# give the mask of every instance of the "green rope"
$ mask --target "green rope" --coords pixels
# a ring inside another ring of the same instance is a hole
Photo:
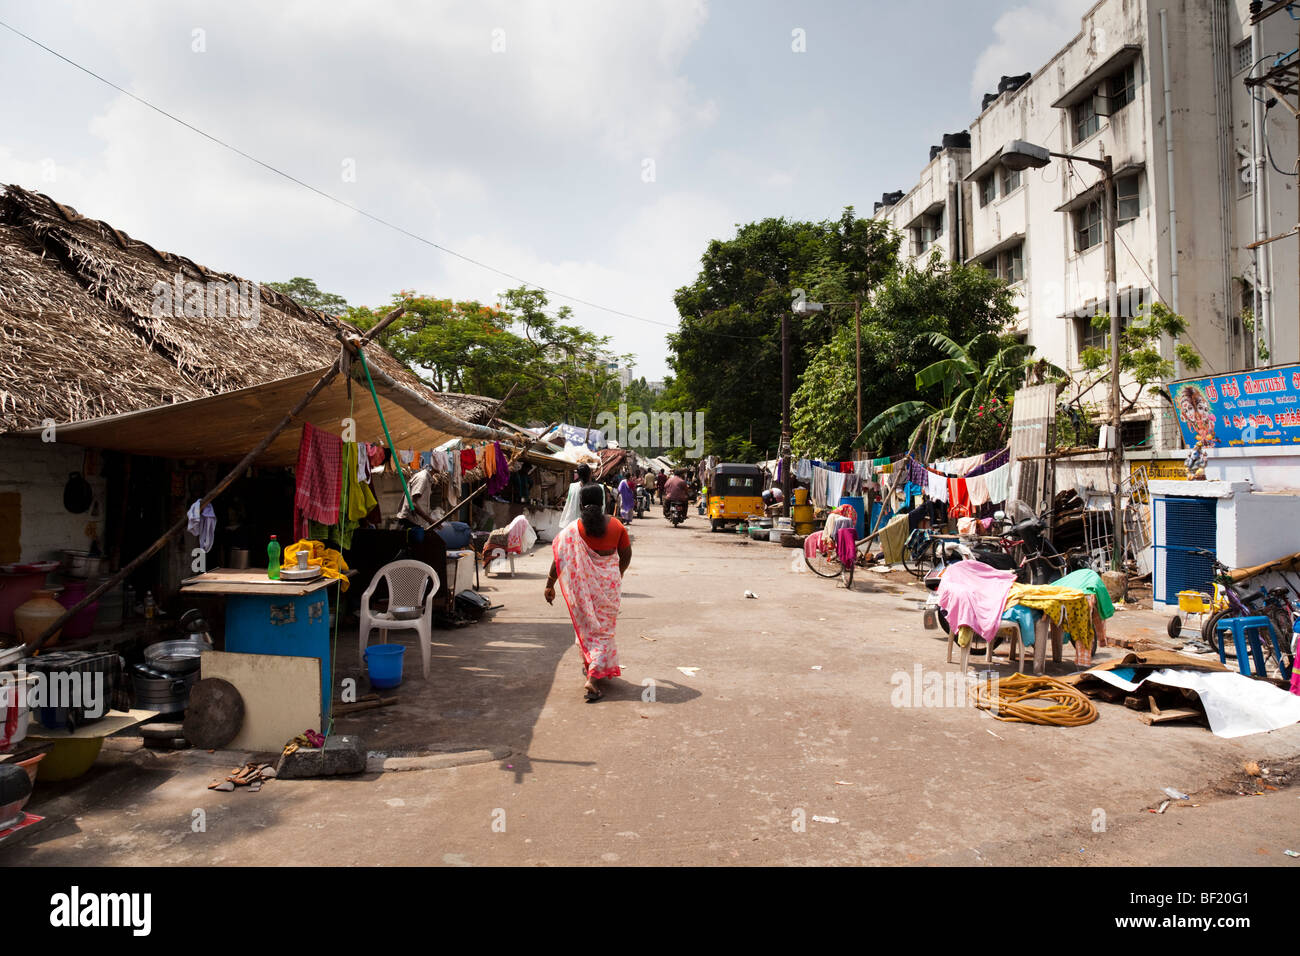
[[[369,372],[363,350],[358,349],[358,354],[365,372],[367,381],[384,434],[393,457],[394,467],[400,478],[406,498],[408,508],[413,512],[414,507],[406,480],[397,457],[397,451],[394,446],[381,409],[379,400]]]

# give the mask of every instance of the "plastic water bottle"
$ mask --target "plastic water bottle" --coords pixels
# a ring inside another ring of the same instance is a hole
[[[279,580],[281,576],[280,571],[280,559],[281,549],[279,544],[275,535],[272,535],[267,549],[268,557],[268,578],[272,580]]]

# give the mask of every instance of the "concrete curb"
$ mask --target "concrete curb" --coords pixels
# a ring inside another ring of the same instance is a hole
[[[371,752],[367,760],[366,773],[430,770],[448,769],[454,767],[490,762],[506,758],[513,752],[507,746],[493,748],[454,752],[418,754],[387,754]]]

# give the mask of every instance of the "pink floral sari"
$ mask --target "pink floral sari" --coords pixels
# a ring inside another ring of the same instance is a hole
[[[591,680],[621,675],[614,637],[621,598],[621,579],[618,553],[604,557],[592,550],[579,535],[579,522],[573,522],[557,535],[553,543],[553,551],[560,588],[569,611],[576,635],[576,642],[581,649]]]

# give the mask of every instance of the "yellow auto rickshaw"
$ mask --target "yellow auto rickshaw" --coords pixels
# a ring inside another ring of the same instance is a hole
[[[756,464],[722,463],[715,468],[708,490],[708,509],[711,531],[723,530],[728,524],[736,524],[750,515],[764,513],[764,505],[761,497],[764,484],[764,473]]]

